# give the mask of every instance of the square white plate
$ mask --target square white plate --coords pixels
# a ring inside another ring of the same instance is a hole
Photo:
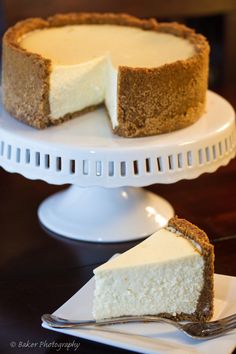
[[[107,326],[105,331],[100,328],[93,329],[88,327],[77,329],[54,329],[43,323],[42,327],[97,342],[137,352],[151,354],[163,353],[180,354],[202,353],[227,354],[232,352],[236,345],[236,330],[222,337],[205,341],[193,340],[173,327],[169,325],[161,323],[149,323],[127,324]],[[92,308],[94,288],[95,284],[93,277],[92,279],[54,313],[55,315],[69,319],[92,319]],[[215,274],[215,306],[214,319],[227,316],[236,312],[236,277]]]

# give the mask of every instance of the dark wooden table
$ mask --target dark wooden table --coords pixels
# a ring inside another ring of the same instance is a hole
[[[58,352],[55,348],[47,348],[46,344],[55,343],[79,343],[78,353],[110,353],[117,354],[125,351],[49,331],[41,328],[40,314],[54,311],[91,278],[93,269],[99,264],[105,261],[116,252],[123,252],[136,243],[104,244],[94,244],[74,241],[51,235],[44,231],[39,224],[36,213],[39,203],[49,195],[65,187],[52,186],[40,181],[31,181],[15,174],[9,174],[0,168],[0,228],[1,232],[0,253],[0,353],[45,353]],[[216,172],[212,174],[205,174],[194,180],[181,181],[171,185],[154,185],[147,188],[166,198],[172,203],[177,214],[188,219],[206,231],[215,246],[216,261],[214,270],[218,273],[236,276],[236,160],[232,160],[226,167],[222,167]],[[45,347],[39,348],[39,343],[36,348],[19,348],[20,342],[31,343],[45,342]],[[230,99],[236,109],[235,90],[224,91],[224,96]],[[16,348],[11,347],[15,342]]]

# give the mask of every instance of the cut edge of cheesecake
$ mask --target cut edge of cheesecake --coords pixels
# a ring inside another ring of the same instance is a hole
[[[124,14],[71,13],[67,14],[60,14],[50,17],[46,20],[39,18],[31,18],[20,22],[8,29],[3,38],[3,103],[8,112],[23,122],[40,129],[52,125],[56,125],[88,111],[95,109],[96,105],[85,108],[81,111],[71,112],[56,120],[50,119],[49,91],[50,87],[49,79],[52,65],[50,60],[21,48],[18,41],[23,35],[34,30],[61,26],[81,24],[108,24],[137,27],[142,29],[168,33],[187,39],[194,45],[195,54],[189,58],[154,68],[138,68],[123,66],[118,67],[118,77],[117,88],[118,94],[117,111],[118,125],[114,130],[115,134],[126,137],[146,136],[169,132],[191,125],[204,113],[207,87],[209,47],[208,43],[204,37],[183,25],[175,23],[159,23],[154,19],[143,20]],[[142,87],[142,96],[140,100],[140,87]],[[167,89],[166,80],[170,83]],[[160,109],[164,105],[167,109]],[[177,87],[179,92],[176,97]],[[150,104],[145,103],[147,99]]]
[[[140,309],[140,314],[145,315],[158,315],[158,316],[175,320],[187,320],[204,322],[210,320],[213,314],[214,306],[213,302],[214,296],[214,248],[212,244],[210,244],[208,237],[205,232],[185,219],[181,219],[176,216],[169,220],[168,225],[164,228],[177,236],[187,240],[191,243],[191,247],[195,250],[196,254],[199,253],[203,259],[203,284],[196,303],[195,311],[190,313],[180,312],[176,313],[160,312],[154,314],[153,312],[144,314],[142,309]],[[117,275],[121,274],[120,277],[126,277],[126,265],[120,265],[124,259],[120,259],[119,266],[115,265],[116,260],[118,260],[119,256],[110,262],[104,264],[105,268],[102,265],[94,270],[95,278],[95,284],[97,280],[95,276],[102,271],[104,275],[109,273],[110,271],[108,266],[114,264],[111,269],[118,270]],[[96,314],[96,292],[95,292],[93,316],[99,319],[107,317],[101,317],[101,313]],[[125,254],[131,250],[135,249],[138,245],[124,253]],[[145,243],[148,238],[139,245],[141,245]],[[122,273],[119,273],[119,269],[123,269]],[[121,315],[131,315],[129,313]],[[156,233],[149,237],[152,238]],[[151,260],[149,265],[153,264]],[[114,278],[110,278],[110,282]],[[104,288],[100,289],[104,292]],[[104,313],[108,313],[106,309]],[[139,262],[136,266],[139,267]],[[136,252],[136,258],[137,256],[137,250]],[[129,267],[132,267],[132,263]],[[102,283],[104,281],[102,277]],[[122,253],[120,257],[122,258]],[[121,282],[120,286],[122,286]],[[102,310],[103,314],[104,310]]]

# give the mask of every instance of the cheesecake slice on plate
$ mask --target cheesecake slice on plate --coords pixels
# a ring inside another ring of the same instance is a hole
[[[213,301],[214,291],[213,286],[214,264],[214,252],[206,233],[186,220],[175,217],[169,220],[168,226],[158,231],[141,243],[108,262],[100,266],[94,270],[96,285],[94,303],[94,316],[96,320],[129,315],[155,315],[178,320],[207,321],[213,316]]]
[[[126,137],[145,136],[169,132],[185,127],[195,122],[204,113],[208,76],[209,47],[205,38],[187,27],[174,23],[158,23],[154,19],[144,20],[122,14],[77,13],[56,15],[45,20],[40,18],[28,19],[18,23],[6,32],[3,39],[3,102],[6,109],[15,117],[36,128],[43,128],[57,124],[95,108],[104,102],[110,118],[113,133]]]

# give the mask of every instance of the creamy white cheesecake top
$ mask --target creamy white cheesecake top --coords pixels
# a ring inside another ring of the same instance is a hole
[[[194,45],[188,40],[171,34],[125,26],[109,25],[71,25],[60,27],[49,28],[36,30],[29,32],[19,39],[19,43],[21,47],[31,52],[39,54],[46,58],[50,59],[54,65],[74,65],[92,60],[101,57],[109,55],[114,66],[120,66],[143,67],[148,68],[155,67],[180,60],[186,59],[194,55],[195,51]]]
[[[135,247],[134,247],[122,254],[118,257],[100,266],[94,270],[95,275],[101,271],[108,271],[112,269],[131,267],[138,267],[147,264],[149,265],[154,264],[161,264],[167,262],[173,262],[180,259],[185,259],[191,257],[201,258],[200,250],[197,249],[194,242],[183,237],[181,235],[166,229],[161,229]],[[199,262],[203,265],[202,261]]]
[[[119,66],[151,68],[189,58],[195,54],[195,47],[189,40],[170,34],[133,27],[116,25],[88,25],[70,25],[40,29],[29,32],[19,38],[18,44],[29,52],[36,53],[51,61],[50,85],[49,98],[51,120],[56,120],[71,112],[78,112],[86,108],[105,102],[114,129],[118,125],[117,110],[117,79]]]

